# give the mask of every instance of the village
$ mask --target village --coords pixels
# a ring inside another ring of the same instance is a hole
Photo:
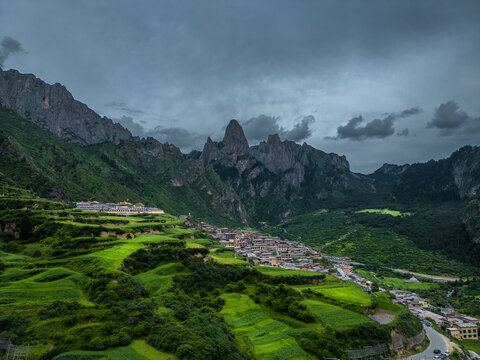
[[[236,257],[241,257],[257,266],[274,267],[297,270],[312,271],[331,275],[345,281],[355,282],[367,293],[372,293],[372,282],[355,272],[353,265],[358,264],[347,258],[330,256],[317,251],[299,242],[268,236],[248,230],[236,230],[223,227],[216,227],[203,222],[198,225],[189,224],[197,229],[199,228],[209,233],[222,245],[233,250]],[[476,318],[457,313],[454,308],[436,308],[432,306],[429,300],[419,296],[414,292],[403,290],[389,290],[393,302],[403,305],[408,308],[411,313],[423,321],[426,326],[431,326],[430,320],[434,321],[438,327],[446,328],[446,333],[453,338],[461,340],[478,340],[478,328],[480,324],[480,320]],[[407,282],[419,282],[413,275]],[[471,357],[480,359],[476,353],[471,353]],[[388,291],[380,287],[379,291],[384,292]],[[183,219],[188,220],[188,216],[182,216]]]
[[[434,321],[437,326],[446,328],[448,335],[459,340],[478,340],[478,327],[480,323],[480,320],[476,318],[457,313],[453,308],[435,308],[431,305],[429,300],[419,297],[416,293],[402,290],[392,290],[389,292],[395,296],[392,302],[404,305],[415,315],[421,319],[430,319]]]
[[[84,201],[82,202],[75,202],[76,209],[88,211],[103,212],[111,214],[122,215],[150,214],[164,214],[164,211],[158,208],[154,207],[148,207],[141,203],[133,204],[125,201],[117,203],[104,203],[96,201]]]

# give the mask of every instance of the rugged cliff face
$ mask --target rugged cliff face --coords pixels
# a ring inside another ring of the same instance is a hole
[[[445,201],[466,200],[480,197],[480,146],[465,146],[455,152],[448,158],[436,161],[432,160],[426,163],[399,166],[387,164],[369,176],[373,181],[377,189],[383,189],[392,193],[394,197],[401,201],[419,200],[424,201]]]
[[[462,222],[467,232],[469,237],[473,243],[480,247],[480,202],[477,200],[472,200],[468,204],[463,217]]]
[[[480,266],[480,202],[477,200],[473,200],[468,203],[462,220],[462,224],[465,230],[466,242],[465,244],[462,244],[462,248],[465,249],[465,258],[471,263],[477,266]]]
[[[48,84],[31,74],[22,74],[15,70],[4,71],[0,68],[0,104],[14,111],[23,117],[33,122],[68,142],[80,145],[87,145],[111,141],[126,140],[132,137],[129,131],[107,118],[103,118],[82,103],[74,99],[70,92],[63,86],[57,83],[53,85]]]
[[[242,129],[236,120],[232,120],[227,127],[223,141],[215,142],[208,138],[200,158],[206,169],[212,169],[237,193],[245,207],[251,210],[252,217],[256,219],[267,219],[273,217],[287,217],[310,209],[334,197],[342,197],[354,192],[362,193],[371,193],[375,191],[370,184],[370,180],[364,176],[350,172],[348,162],[345,157],[334,154],[327,154],[306,144],[299,145],[291,141],[281,141],[278,135],[271,135],[266,142],[262,142],[257,146],[249,147]]]

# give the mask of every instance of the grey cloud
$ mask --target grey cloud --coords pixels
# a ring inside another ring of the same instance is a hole
[[[259,142],[266,139],[268,135],[280,133],[282,130],[278,123],[279,117],[269,116],[263,114],[256,117],[250,119],[242,123],[242,125],[245,135],[250,143],[254,143]]]
[[[125,102],[117,101],[112,101],[106,104],[105,105],[105,106],[115,108],[120,108],[126,106],[126,104]]]
[[[243,122],[242,125],[245,135],[251,144],[257,143],[268,138],[269,135],[278,134],[280,138],[300,142],[310,137],[312,133],[311,125],[315,122],[314,116],[310,115],[299,118],[291,129],[286,129],[279,124],[280,117],[268,116],[263,114],[256,117],[251,118]]]
[[[337,129],[337,136],[333,137],[326,137],[325,139],[333,140],[344,139],[348,139],[362,141],[371,138],[385,138],[395,134],[394,122],[399,119],[419,114],[421,110],[417,108],[409,108],[411,109],[404,110],[399,113],[386,114],[388,115],[382,119],[375,119],[367,122],[364,127],[360,126],[364,120],[362,116],[360,116],[350,119],[346,125],[340,126]],[[400,134],[404,136],[408,135],[408,129],[406,129]]]
[[[405,128],[404,130],[398,133],[397,132],[397,136],[408,136],[409,134],[410,133],[408,128]]]
[[[24,52],[23,48],[21,46],[20,42],[15,39],[8,36],[4,36],[0,44],[0,66],[3,66],[4,63],[7,58],[12,54],[17,53]]]
[[[152,137],[163,143],[167,142],[178,147],[184,151],[188,152],[194,149],[201,149],[207,136],[181,128],[175,127],[166,128],[158,126],[150,130],[145,129],[145,127],[138,123],[130,116],[121,116],[123,117],[112,119],[116,122],[127,128],[133,135],[145,138],[148,137]]]
[[[379,119],[375,119],[369,122],[363,127],[359,126],[363,121],[363,118],[364,117],[361,116],[350,119],[347,125],[337,127],[337,137],[334,139],[341,139],[364,140],[368,138],[384,138],[389,136],[394,133],[393,123],[393,119],[390,117],[381,120]]]
[[[459,107],[457,103],[453,101],[449,101],[446,103],[442,103],[439,107],[435,109],[434,117],[427,125],[428,128],[437,128],[442,130],[444,134],[450,133],[466,124],[471,118],[463,111]]]
[[[310,137],[312,133],[310,126],[316,121],[313,115],[309,115],[303,117],[300,121],[296,123],[292,129],[287,131],[279,136],[286,139],[295,141],[299,142],[304,140]]]
[[[403,118],[411,116],[416,115],[422,112],[422,110],[416,107],[415,107],[408,109],[404,110],[398,114],[397,113],[396,118]]]
[[[122,102],[112,101],[112,102],[105,104],[105,106],[117,109],[126,112],[127,114],[135,116],[136,115],[142,115],[147,113],[143,111],[138,109],[133,109],[127,106],[126,102]]]
[[[164,143],[167,142],[173,144],[187,152],[196,149],[201,149],[206,139],[206,136],[182,128],[174,127],[168,128],[164,128],[159,126],[151,130],[146,132],[144,136],[149,136],[154,138]]]
[[[120,118],[114,118],[113,120],[118,123],[127,128],[134,136],[145,137],[145,130],[143,126],[135,122],[132,117],[128,116],[123,116]]]

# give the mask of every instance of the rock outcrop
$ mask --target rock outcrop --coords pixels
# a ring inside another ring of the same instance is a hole
[[[480,266],[480,204],[479,200],[475,199],[470,201],[467,205],[462,220],[462,226],[464,230],[465,237],[464,242],[460,247],[463,252],[463,258],[467,261],[476,266]]]
[[[246,209],[254,209],[254,213],[260,213],[262,218],[279,216],[284,217],[294,215],[333,197],[344,196],[355,191],[362,193],[370,193],[374,192],[369,179],[364,176],[352,173],[349,168],[349,164],[345,157],[334,154],[327,154],[306,144],[300,145],[288,140],[281,141],[278,134],[270,135],[267,141],[255,146],[249,147],[241,126],[236,120],[232,120],[227,127],[222,141],[214,142],[209,137],[199,158],[206,170],[210,169],[214,171],[237,193]]]
[[[70,92],[62,85],[58,83],[52,85],[48,84],[31,74],[22,74],[15,70],[4,71],[0,68],[0,104],[9,109],[13,110],[21,116],[33,122],[68,142],[80,145],[85,145],[131,139],[131,133],[120,125],[105,117],[101,117],[86,105],[74,99]]]

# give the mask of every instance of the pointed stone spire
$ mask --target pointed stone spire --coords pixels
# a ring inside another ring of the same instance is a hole
[[[249,145],[242,128],[237,120],[231,120],[226,129],[225,134],[223,140],[224,145],[227,153],[234,153],[240,155],[247,153],[249,150]]]

